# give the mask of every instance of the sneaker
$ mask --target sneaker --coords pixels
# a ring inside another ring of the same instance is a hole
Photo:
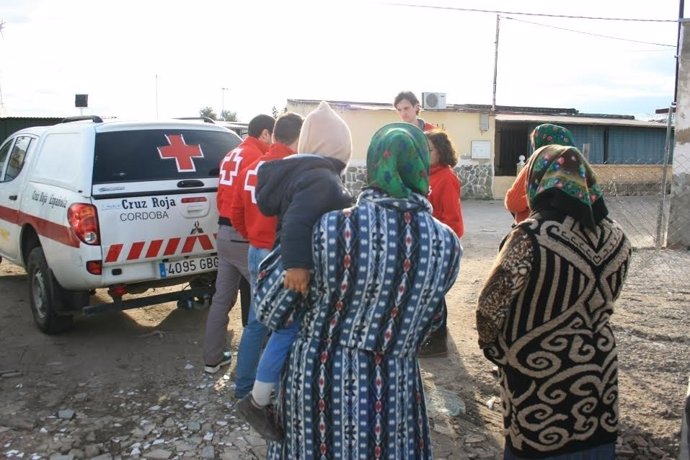
[[[438,334],[433,334],[422,344],[417,353],[417,356],[421,358],[444,357],[448,355],[447,338],[445,333]]]
[[[232,353],[228,350],[224,350],[223,355],[221,362],[214,365],[205,365],[204,372],[210,374],[214,374],[218,372],[221,368],[230,364],[232,360]]]
[[[499,367],[495,365],[493,365],[491,369],[491,375],[497,380],[501,379],[500,378],[500,374]]]
[[[262,407],[258,407],[253,401],[252,395],[248,394],[237,403],[237,412],[240,418],[246,422],[263,437],[269,441],[280,441],[284,438],[282,430],[275,422],[274,413],[271,405]]]

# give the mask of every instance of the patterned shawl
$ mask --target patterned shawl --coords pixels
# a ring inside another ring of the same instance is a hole
[[[542,211],[555,210],[574,218],[587,227],[593,228],[608,214],[601,189],[597,183],[595,173],[576,147],[556,145],[547,145],[535,151],[528,164],[527,191],[530,209],[534,211]]]
[[[428,141],[422,130],[411,124],[399,122],[388,124],[379,129],[372,138],[367,155],[367,166],[368,186],[382,190],[391,196],[398,198],[408,198],[413,192],[427,196],[429,189],[429,173],[430,159]]]
[[[535,151],[544,146],[554,144],[569,146],[575,146],[575,142],[572,133],[566,128],[556,125],[547,123],[539,125],[531,132],[531,140],[533,148]]]

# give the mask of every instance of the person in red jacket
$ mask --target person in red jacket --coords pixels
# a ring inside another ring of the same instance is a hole
[[[284,158],[295,153],[303,121],[303,117],[297,113],[287,112],[280,115],[276,120],[273,132],[272,143],[267,152],[243,168],[236,181],[240,186],[234,188],[230,217],[234,227],[243,237],[249,241],[250,246],[257,248],[272,250],[276,236],[277,216],[266,216],[259,210],[256,199],[257,174],[260,166],[267,162]]]
[[[402,91],[394,98],[394,106],[402,121],[413,124],[425,132],[436,128],[433,124],[425,122],[424,120],[418,117],[421,108],[420,103],[415,94],[410,91]]]
[[[275,121],[273,117],[261,114],[253,118],[248,125],[248,136],[240,145],[227,154],[221,162],[217,198],[219,217],[219,227],[217,235],[217,246],[219,262],[215,285],[215,290],[206,323],[203,344],[204,371],[211,374],[218,372],[221,367],[230,364],[231,356],[227,349],[227,326],[229,321],[228,314],[237,299],[238,288],[242,278],[249,279],[247,259],[248,255],[248,243],[233,227],[230,217],[234,187],[237,183],[236,179],[243,166],[252,162],[264,153],[268,151]]]
[[[295,154],[304,118],[299,114],[288,112],[279,116],[275,123],[271,145],[268,152],[251,163],[241,171],[238,177],[238,185],[235,189],[231,211],[231,217],[234,227],[249,241],[248,262],[250,284],[254,286],[258,272],[258,264],[274,247],[276,240],[276,230],[278,223],[278,217],[264,215],[259,208],[257,197],[259,170],[267,163]],[[254,307],[250,306],[249,318],[241,336],[237,360],[235,387],[235,395],[239,400],[251,391],[255,380],[258,362],[261,355],[261,348],[268,330],[264,325],[257,320]]]
[[[425,133],[429,142],[430,156],[430,190],[428,198],[433,208],[432,216],[450,227],[460,239],[464,233],[464,224],[461,203],[461,183],[453,169],[457,162],[457,154],[449,137],[446,132],[440,129],[434,129]],[[447,354],[447,309],[443,308],[444,315],[441,327],[430,335],[420,348],[417,356],[424,357],[443,356]]]
[[[433,207],[433,216],[453,229],[460,239],[464,233],[464,224],[461,203],[461,183],[453,169],[457,162],[457,155],[450,139],[445,131],[439,129],[435,129],[425,133],[429,141],[430,153],[430,186],[431,190],[428,197]]]

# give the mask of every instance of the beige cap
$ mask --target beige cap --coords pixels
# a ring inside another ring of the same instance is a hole
[[[352,141],[350,129],[345,122],[330,106],[327,102],[321,101],[317,109],[307,115],[303,124],[299,139],[297,152],[314,154],[339,160],[347,165],[352,155]]]

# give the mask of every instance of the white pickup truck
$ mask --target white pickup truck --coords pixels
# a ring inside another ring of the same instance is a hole
[[[211,295],[217,264],[215,232],[217,227],[216,195],[219,165],[224,155],[242,141],[235,133],[217,125],[175,120],[150,122],[105,121],[95,116],[70,118],[55,126],[27,128],[14,133],[0,145],[0,257],[26,269],[32,313],[39,329],[47,333],[58,333],[71,328],[75,313],[92,314],[108,310],[121,310],[177,300],[182,300]],[[141,294],[154,287],[185,284],[190,285],[175,291],[131,298],[125,294]],[[112,301],[89,302],[97,288],[107,288]]]

